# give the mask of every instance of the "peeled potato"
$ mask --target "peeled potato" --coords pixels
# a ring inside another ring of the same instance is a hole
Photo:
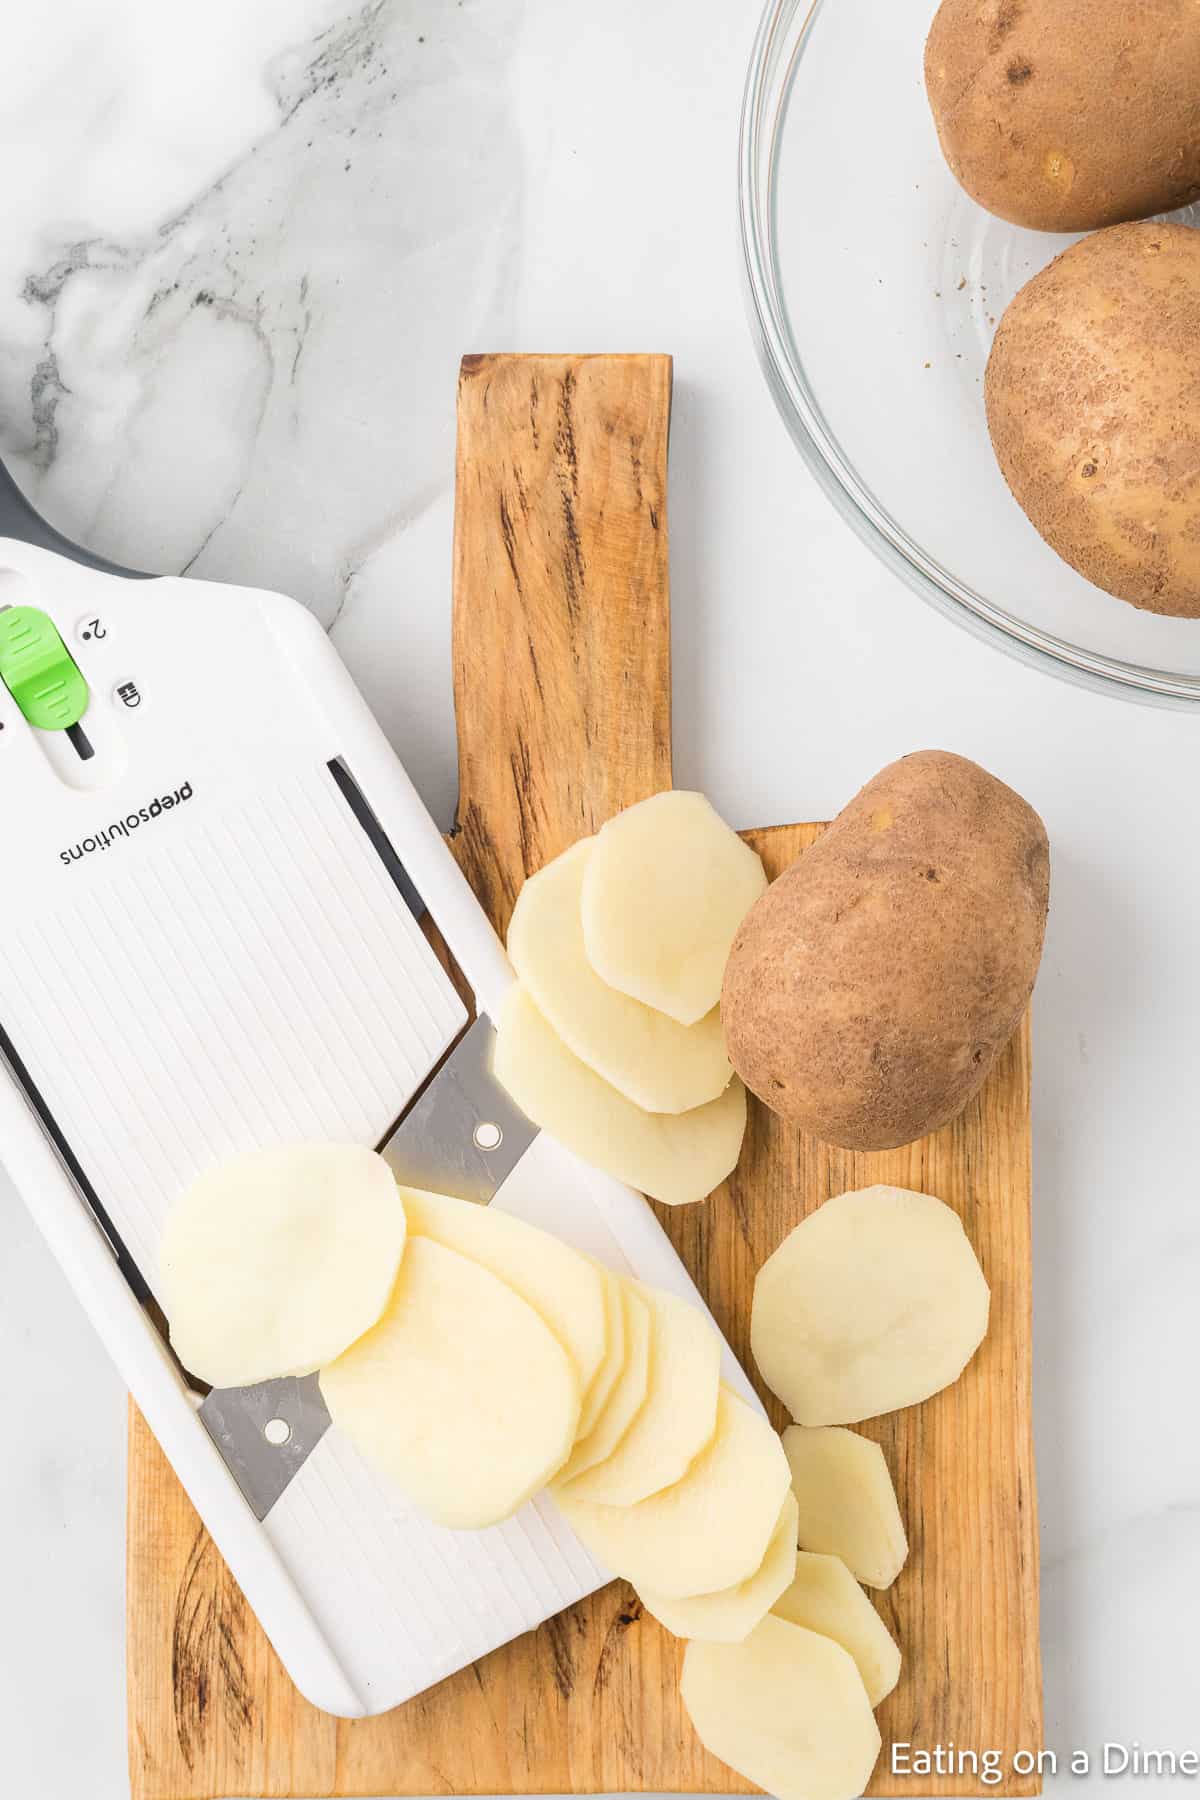
[[[760,859],[721,819],[702,794],[676,790],[654,796],[618,814],[598,832],[583,877],[582,922],[588,958],[601,980],[685,1025],[695,1025],[718,1004],[726,961],[738,926],[768,884]]]
[[[657,1200],[674,1205],[704,1200],[732,1171],[739,1157],[746,1116],[745,1091],[735,1078],[719,1098],[683,1114],[653,1114],[643,1111],[576,1057],[559,1038],[524,988],[516,983],[501,1008],[494,1066],[496,1077],[531,1120],[585,1160]]]
[[[547,1324],[572,1361],[582,1393],[586,1393],[606,1355],[608,1329],[604,1280],[596,1265],[560,1239],[496,1208],[419,1190],[401,1189],[411,1233],[433,1240],[482,1265],[516,1291]]]
[[[788,1464],[777,1437],[764,1417],[725,1387],[721,1388],[715,1437],[678,1483],[630,1507],[605,1506],[574,1498],[571,1485],[555,1489],[555,1499],[582,1542],[614,1573],[672,1599],[739,1585],[759,1568],[776,1527],[789,1484]]]
[[[680,1695],[702,1744],[715,1756],[780,1800],[852,1800],[864,1792],[882,1743],[862,1681],[852,1657],[835,1641],[769,1614],[741,1644],[689,1643],[685,1655]]]
[[[650,1112],[678,1113],[705,1104],[721,1094],[733,1076],[716,1007],[694,1025],[684,1025],[607,984],[594,970],[585,949],[581,914],[583,879],[595,840],[587,837],[528,879],[520,892],[509,928],[507,948],[515,969],[544,1016],[574,1054],[637,1105]]]
[[[710,1442],[716,1429],[722,1346],[716,1331],[698,1307],[671,1294],[639,1283],[635,1289],[650,1313],[649,1382],[644,1402],[611,1454],[573,1478],[572,1496],[608,1505],[630,1506],[678,1481],[701,1450]]]
[[[613,1454],[643,1406],[649,1386],[651,1325],[649,1308],[631,1283],[612,1277],[622,1311],[623,1360],[617,1378],[586,1436],[582,1432],[558,1478],[561,1483],[567,1483]]]
[[[797,1507],[794,1495],[786,1496],[777,1525],[759,1569],[751,1577],[736,1586],[713,1593],[676,1599],[642,1588],[639,1595],[644,1607],[669,1631],[679,1638],[717,1642],[741,1642],[773,1607],[790,1583],[797,1561]]]
[[[810,1426],[853,1423],[923,1401],[957,1379],[987,1331],[989,1288],[957,1214],[933,1196],[894,1187],[876,1186],[831,1198],[792,1231],[759,1270],[755,1285],[751,1327],[752,1351],[764,1379],[800,1423]]]
[[[507,1518],[548,1482],[569,1454],[579,1417],[579,1385],[567,1354],[533,1308],[488,1269],[427,1238],[411,1238],[388,1310],[377,1326],[319,1375],[321,1389],[334,1424],[431,1519],[450,1528],[479,1529]]]
[[[242,1155],[205,1173],[182,1194],[168,1217],[160,1257],[160,1297],[169,1322],[171,1343],[185,1369],[216,1388],[235,1388],[287,1376],[307,1376],[336,1357],[378,1321],[388,1302],[405,1249],[406,1215],[390,1169],[375,1152],[353,1145],[313,1144]]]
[[[878,1444],[845,1428],[792,1426],[783,1433],[783,1446],[791,1469],[793,1490],[799,1505],[798,1540],[803,1549],[839,1556],[858,1580],[877,1590],[891,1586],[908,1555],[907,1538],[884,1455]]]
[[[853,1657],[865,1686],[870,1705],[876,1708],[898,1683],[902,1654],[877,1612],[845,1564],[836,1556],[801,1551],[796,1559],[793,1583],[775,1600],[771,1611],[785,1620],[835,1640]]]
[[[593,1263],[603,1287],[606,1325],[606,1346],[605,1355],[583,1395],[577,1437],[580,1442],[591,1433],[605,1408],[627,1364],[627,1345],[623,1282],[602,1264]]]

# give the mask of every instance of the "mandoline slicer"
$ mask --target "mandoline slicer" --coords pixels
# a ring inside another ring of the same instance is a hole
[[[381,1146],[400,1179],[510,1209],[604,1260],[699,1302],[687,1276],[643,1198],[583,1164],[521,1116],[490,1076],[491,1023],[512,974],[489,924],[327,637],[303,607],[271,593],[119,572],[67,544],[30,512],[0,470],[0,784],[10,848],[0,900],[0,1146],[4,1162],[294,1682],[314,1705],[350,1718],[389,1709],[580,1599],[607,1581],[544,1494],[501,1527],[463,1534],[430,1526],[331,1427],[314,1380],[202,1395],[172,1357],[155,1297],[159,1238],[172,1197],[204,1168],[246,1148],[319,1138]],[[476,999],[474,1024],[421,929],[434,922]],[[752,1393],[729,1353],[725,1377]]]

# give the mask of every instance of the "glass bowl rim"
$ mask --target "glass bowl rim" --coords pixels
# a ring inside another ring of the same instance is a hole
[[[775,403],[808,469],[841,516],[882,561],[928,604],[996,649],[1073,684],[1142,703],[1185,709],[1200,705],[1200,678],[1095,653],[1017,618],[943,568],[904,532],[858,475],[842,451],[813,394],[787,322],[777,259],[773,206],[776,147],[790,101],[793,75],[819,12],[837,0],[767,0],[755,36],[743,97],[738,146],[738,200],[746,300],[757,352]],[[807,11],[792,44],[789,33],[798,13]]]

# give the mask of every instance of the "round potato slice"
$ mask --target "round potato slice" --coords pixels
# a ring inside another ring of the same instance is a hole
[[[739,924],[768,885],[760,859],[718,815],[703,795],[675,789],[634,805],[605,824],[598,833],[583,876],[582,923],[588,959],[599,976],[611,986],[689,1026],[700,1022],[719,1002],[725,965]]]
[[[759,1569],[745,1581],[736,1586],[710,1594],[674,1599],[643,1588],[638,1594],[645,1608],[669,1631],[682,1639],[737,1643],[745,1639],[790,1585],[797,1560],[797,1507],[794,1495],[787,1495],[777,1525]]]
[[[589,1259],[558,1238],[497,1208],[420,1190],[402,1188],[402,1195],[411,1233],[430,1239],[482,1265],[513,1289],[537,1312],[566,1350],[574,1366],[581,1393],[587,1392],[605,1357],[608,1333],[605,1286],[599,1270]]]
[[[487,1268],[427,1238],[411,1238],[388,1310],[377,1326],[320,1375],[320,1387],[334,1424],[431,1519],[450,1528],[479,1529],[507,1518],[547,1483],[569,1454],[579,1415],[579,1388],[568,1355],[532,1307]]]
[[[956,1212],[931,1195],[894,1187],[876,1186],[830,1198],[791,1232],[759,1270],[755,1285],[751,1329],[752,1351],[764,1379],[800,1423],[810,1426],[853,1423],[921,1402],[956,1380],[987,1332],[989,1288]]]
[[[740,1645],[691,1642],[686,1649],[680,1692],[683,1703],[702,1743],[716,1757],[779,1800],[852,1800],[863,1793],[881,1749],[881,1739],[861,1678],[850,1654],[834,1641],[769,1614]]]
[[[341,1353],[375,1324],[388,1303],[405,1248],[406,1214],[390,1169],[373,1151],[354,1145],[314,1144],[243,1154],[205,1173],[180,1196],[168,1217],[160,1255],[160,1294],[176,1355],[188,1372],[217,1388],[242,1387],[282,1377],[309,1375]]]
[[[557,1035],[526,990],[518,983],[511,988],[501,1009],[494,1061],[494,1074],[529,1118],[586,1161],[665,1204],[685,1204],[705,1199],[736,1167],[745,1128],[745,1090],[735,1078],[717,1100],[682,1114],[654,1114],[643,1111],[574,1055]]]
[[[582,1432],[558,1478],[558,1483],[565,1483],[612,1455],[644,1405],[649,1385],[651,1329],[650,1311],[631,1283],[613,1275],[612,1280],[622,1311],[623,1363],[604,1403],[585,1437]]]
[[[650,1315],[649,1378],[645,1400],[612,1452],[572,1479],[573,1496],[607,1505],[630,1506],[678,1481],[701,1450],[710,1442],[716,1429],[722,1347],[717,1333],[698,1307],[663,1291],[636,1282],[635,1287]]]
[[[555,1499],[579,1537],[614,1573],[671,1599],[714,1591],[746,1581],[761,1565],[788,1490],[788,1465],[779,1440],[764,1416],[722,1386],[715,1437],[678,1483],[630,1507],[607,1506],[573,1498],[571,1486],[555,1488]]]
[[[606,1327],[606,1353],[583,1397],[577,1435],[577,1444],[590,1434],[602,1414],[626,1364],[627,1354],[626,1329],[622,1282],[606,1266],[593,1262],[604,1291]]]
[[[584,873],[596,839],[583,839],[524,883],[511,919],[507,943],[510,960],[544,1016],[573,1053],[635,1104],[650,1112],[678,1113],[705,1104],[723,1093],[733,1073],[726,1051],[719,1013],[715,1007],[694,1025],[685,1025],[609,985],[594,971],[585,947],[581,914]]]
[[[805,1549],[838,1556],[860,1582],[877,1590],[889,1587],[907,1560],[908,1544],[890,1474],[880,1445],[845,1428],[792,1426],[783,1433],[782,1443],[792,1472],[792,1487],[799,1506],[798,1541]]]
[[[785,1620],[835,1640],[853,1657],[865,1686],[870,1706],[875,1709],[897,1684],[901,1667],[901,1653],[881,1618],[845,1564],[836,1556],[802,1551],[796,1556],[793,1583],[776,1599],[771,1610]]]

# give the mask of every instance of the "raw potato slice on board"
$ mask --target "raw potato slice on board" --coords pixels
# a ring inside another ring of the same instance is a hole
[[[505,1519],[548,1482],[569,1454],[579,1415],[579,1388],[568,1355],[531,1306],[486,1268],[427,1238],[411,1238],[389,1308],[379,1324],[319,1376],[321,1390],[335,1425],[432,1520],[448,1527],[477,1530]]]
[[[577,1443],[581,1443],[593,1430],[605,1409],[626,1365],[627,1347],[623,1282],[611,1271],[598,1262],[593,1262],[603,1288],[606,1326],[606,1348],[605,1355],[582,1399],[580,1419],[577,1430]]]
[[[608,1334],[605,1283],[596,1265],[560,1239],[497,1208],[423,1191],[401,1188],[411,1233],[431,1239],[482,1265],[508,1285],[537,1312],[567,1352],[575,1368],[581,1393],[587,1392],[605,1358]]]
[[[723,1386],[720,1396],[716,1436],[679,1483],[631,1507],[611,1507],[574,1499],[570,1485],[555,1490],[555,1498],[578,1536],[613,1573],[671,1598],[715,1591],[744,1582],[760,1567],[789,1487],[788,1463],[777,1436],[761,1414]]]
[[[876,1708],[897,1685],[901,1667],[901,1652],[875,1608],[839,1557],[801,1551],[796,1558],[794,1581],[774,1602],[771,1610],[785,1620],[833,1639],[853,1657],[865,1686],[871,1707]]]
[[[769,1614],[741,1645],[690,1642],[685,1655],[680,1694],[701,1742],[715,1756],[780,1800],[853,1800],[864,1791],[879,1754],[881,1739],[860,1675],[851,1656],[834,1641]]]
[[[387,1305],[405,1249],[406,1215],[390,1169],[373,1151],[354,1145],[312,1144],[241,1155],[203,1174],[178,1199],[168,1217],[160,1255],[161,1296],[175,1353],[188,1372],[217,1388],[234,1388],[289,1376],[308,1376],[333,1359],[376,1323]]]
[[[722,1346],[714,1328],[699,1307],[666,1292],[635,1282],[635,1289],[650,1315],[649,1379],[645,1400],[611,1454],[578,1475],[572,1482],[572,1497],[615,1506],[630,1506],[680,1480],[694,1459],[711,1440],[716,1430]]]
[[[628,808],[600,828],[584,874],[582,916],[587,955],[598,975],[609,984],[686,1025],[695,1025],[719,1003],[726,961],[737,929],[768,883],[761,860],[724,822],[702,794],[673,789]]]
[[[611,1279],[622,1310],[623,1361],[617,1377],[590,1431],[585,1436],[582,1430],[569,1458],[559,1475],[558,1482],[564,1484],[612,1455],[642,1408],[648,1391],[650,1370],[651,1319],[649,1309],[631,1282],[614,1275]]]
[[[872,1588],[885,1589],[896,1579],[908,1555],[908,1544],[891,1477],[880,1445],[841,1426],[812,1428],[793,1425],[783,1433],[783,1446],[792,1472],[792,1487],[799,1506],[798,1541],[802,1548],[840,1557],[857,1579]]]
[[[581,840],[524,883],[511,918],[507,943],[509,958],[537,1006],[570,1050],[632,1102],[650,1112],[680,1113],[718,1098],[733,1077],[717,1008],[689,1027],[609,985],[594,970],[585,948],[581,912],[584,874],[595,838]]]
[[[786,1496],[777,1525],[759,1569],[745,1581],[734,1587],[703,1595],[674,1599],[643,1588],[638,1594],[645,1608],[669,1631],[679,1638],[717,1642],[741,1642],[773,1607],[790,1584],[797,1560],[797,1507],[794,1495]]]
[[[830,1198],[794,1228],[762,1266],[756,1278],[751,1321],[751,1348],[764,1380],[803,1425],[851,1424],[923,1401],[955,1381],[987,1332],[990,1290],[956,1212],[931,1195],[889,1186],[875,1186]]]
[[[719,1098],[684,1114],[651,1114],[640,1109],[574,1055],[558,1036],[520,983],[511,988],[501,1009],[493,1072],[527,1117],[589,1163],[668,1205],[685,1204],[705,1199],[736,1167],[745,1128],[746,1102],[743,1085],[735,1078]]]

